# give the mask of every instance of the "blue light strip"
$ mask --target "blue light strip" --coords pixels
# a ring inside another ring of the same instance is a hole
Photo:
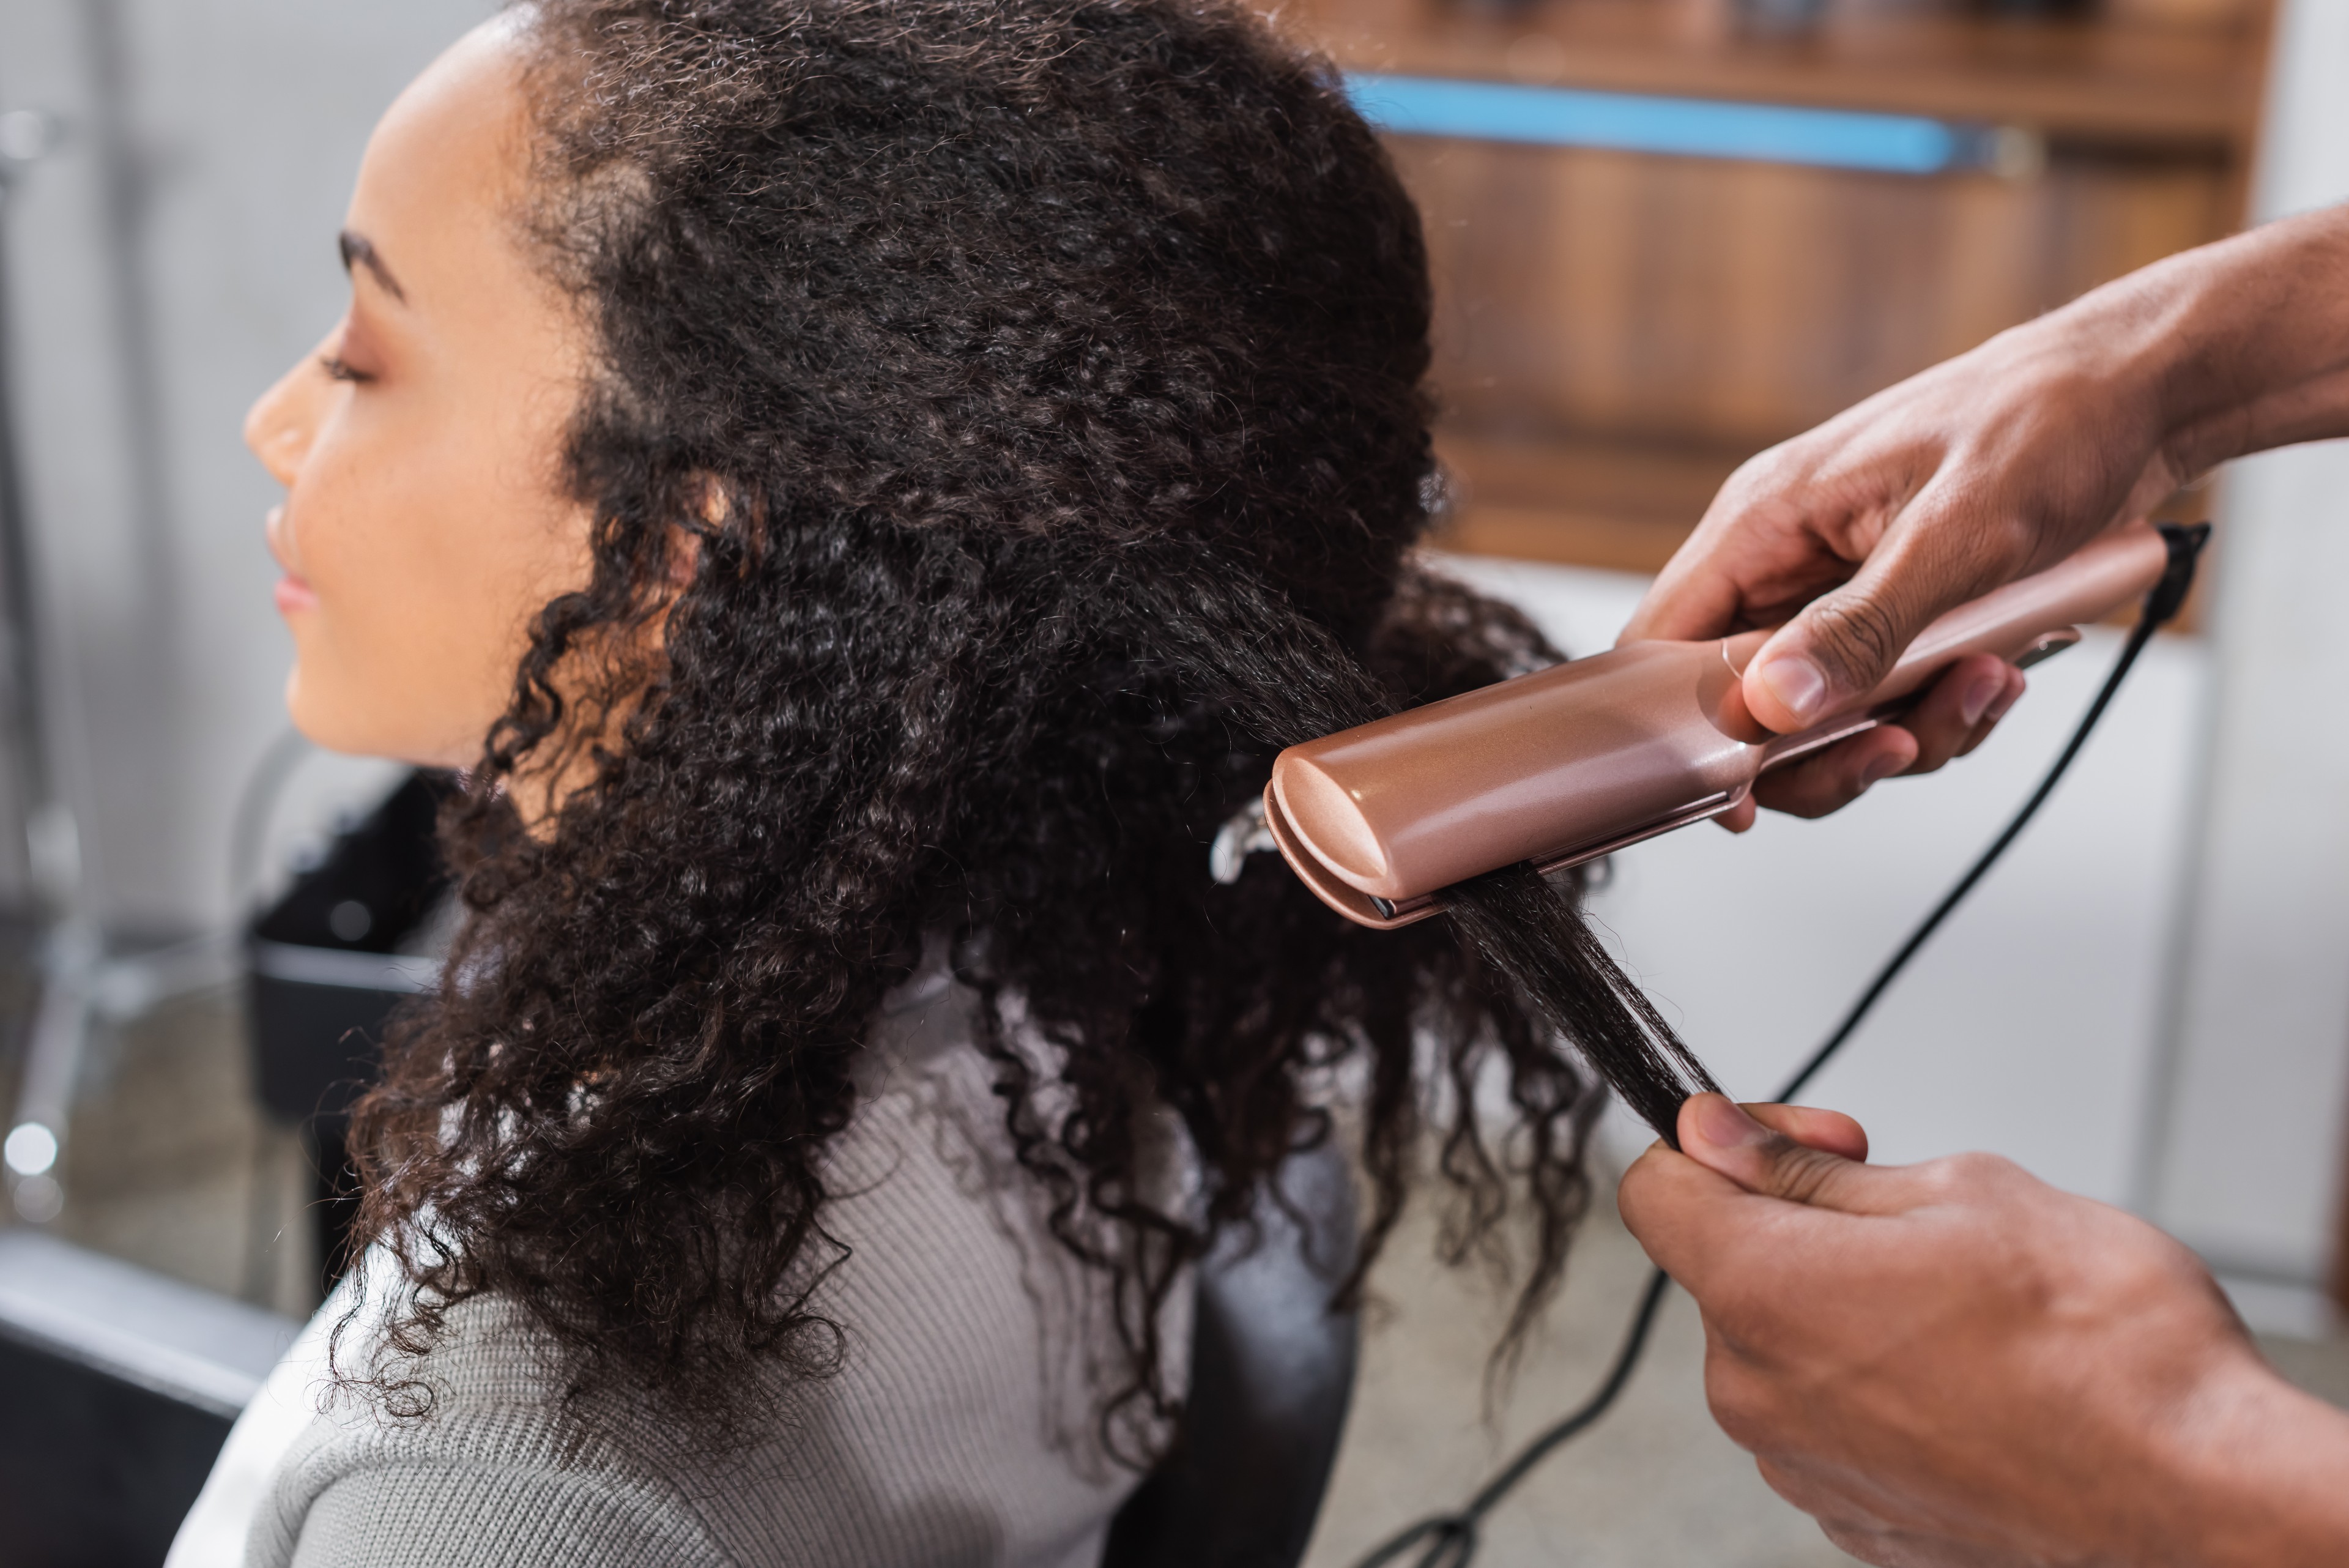
[[[1350,72],[1345,78],[1355,106],[1374,125],[1390,132],[1702,157],[1758,161],[1912,174],[1938,172],[1971,162],[1977,136],[1966,129],[1926,118],[1544,88],[1480,81]]]

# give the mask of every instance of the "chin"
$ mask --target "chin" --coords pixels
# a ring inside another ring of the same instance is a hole
[[[299,660],[287,677],[284,696],[287,713],[295,729],[316,746],[345,755],[379,758],[425,767],[445,768],[470,765],[478,748],[450,743],[445,736],[428,737],[402,725],[384,723],[384,715],[398,706],[350,691],[338,682],[306,676]]]
[[[286,680],[285,698],[287,713],[295,729],[314,744],[329,751],[351,755],[388,756],[372,725],[352,722],[347,705],[323,699],[316,681],[305,680],[298,664]]]

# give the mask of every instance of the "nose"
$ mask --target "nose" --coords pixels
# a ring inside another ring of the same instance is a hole
[[[298,362],[254,402],[245,417],[243,434],[246,444],[274,478],[290,488],[306,457],[327,401],[336,388],[312,355]],[[321,347],[324,353],[339,337],[339,329]]]

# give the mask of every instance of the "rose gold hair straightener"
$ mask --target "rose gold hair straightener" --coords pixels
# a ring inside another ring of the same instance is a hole
[[[1897,717],[1931,679],[1961,658],[1985,651],[2025,667],[2080,640],[2076,624],[2098,619],[2148,592],[2169,566],[2169,546],[2153,526],[2138,523],[2101,536],[2059,564],[1961,607],[1928,626],[1867,700],[1801,733],[1777,736],[1753,720],[1742,699],[1741,673],[1770,633],[1760,629],[1710,642],[1635,642],[1287,749],[1278,757],[1264,800],[1266,826],[1282,856],[1316,895],[1363,926],[1392,929],[1439,912],[1444,888],[1521,860],[1553,872],[1727,811],[1745,798],[1762,774]]]

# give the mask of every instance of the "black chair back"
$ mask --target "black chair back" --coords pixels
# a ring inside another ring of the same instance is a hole
[[[1203,1264],[1198,1283],[1190,1385],[1183,1428],[1172,1451],[1120,1511],[1102,1559],[1102,1568],[1288,1568],[1300,1563],[1317,1519],[1343,1429],[1357,1366],[1358,1320],[1330,1309],[1331,1294],[1351,1266],[1357,1241],[1351,1172],[1340,1151],[1325,1147],[1293,1158],[1283,1171],[1282,1189],[1304,1225],[1268,1199],[1259,1206],[1260,1241],[1247,1251],[1233,1237]]]

